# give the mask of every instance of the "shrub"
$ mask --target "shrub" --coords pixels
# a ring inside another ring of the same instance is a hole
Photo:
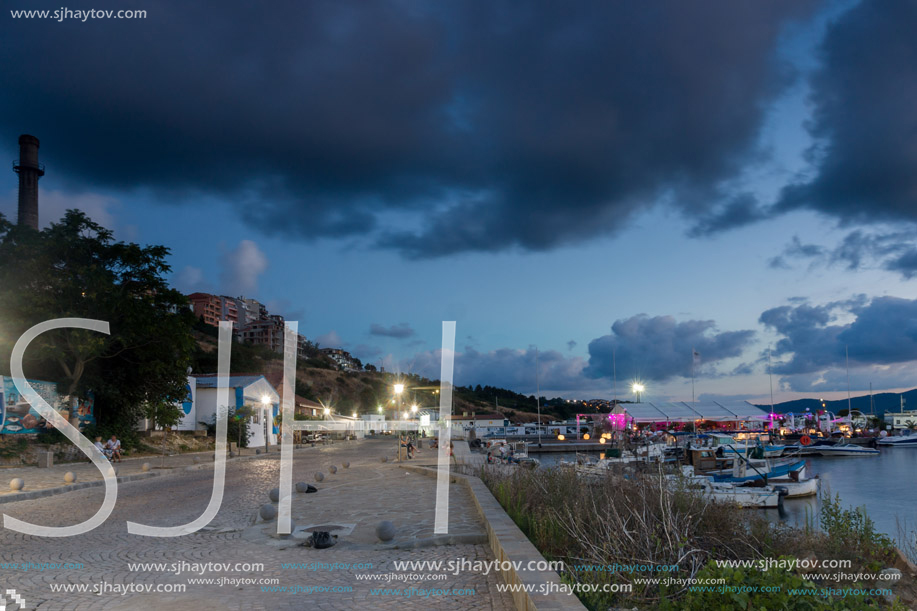
[[[698,581],[710,583],[721,580],[723,585],[697,585],[690,589],[684,598],[674,603],[666,599],[662,599],[659,609],[666,611],[677,609],[704,611],[732,611],[736,609],[774,609],[823,611],[857,609],[876,609],[882,607],[877,600],[868,600],[865,596],[848,593],[843,598],[827,594],[816,584],[804,580],[801,576],[778,567],[768,569],[720,567],[711,561],[697,575]]]

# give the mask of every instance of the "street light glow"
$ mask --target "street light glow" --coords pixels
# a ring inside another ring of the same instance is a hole
[[[381,413],[383,412],[383,408],[380,404],[377,408],[378,412]]]
[[[632,384],[632,389],[634,393],[641,393],[645,390],[645,386],[641,383],[636,382]]]
[[[411,407],[411,411],[416,413],[418,409],[418,406],[415,404],[414,403]]]
[[[394,383],[393,389],[395,394],[400,395],[404,390],[404,384],[400,383],[396,383],[395,385]]]
[[[267,395],[263,395],[261,398],[261,403],[266,406],[270,404],[270,397]]]
[[[326,407],[324,409],[324,415],[330,415],[331,411],[330,408]]]

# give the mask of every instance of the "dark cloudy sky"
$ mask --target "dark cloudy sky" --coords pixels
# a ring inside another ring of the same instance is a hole
[[[41,138],[43,223],[79,206],[125,239],[170,245],[176,287],[258,297],[326,346],[341,345],[363,359],[437,375],[441,320],[458,322],[457,383],[501,384],[525,392],[534,391],[534,347],[538,345],[542,390],[574,396],[610,396],[615,363],[621,392],[634,378],[646,382],[651,397],[691,398],[691,349],[702,353],[696,383],[700,396],[767,396],[767,353],[770,348],[778,398],[846,391],[845,350],[849,348],[853,389],[917,387],[917,77],[917,3],[795,0],[576,2],[278,2],[256,8],[247,2],[95,1],[68,9],[146,9],[146,19],[28,19],[6,14],[0,102],[0,148],[13,158],[20,132]],[[15,175],[0,190],[0,211],[15,214]],[[16,0],[9,9],[61,9],[43,0]]]

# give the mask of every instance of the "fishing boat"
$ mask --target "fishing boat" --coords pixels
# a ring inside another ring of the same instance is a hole
[[[704,496],[719,502],[732,503],[744,508],[777,508],[781,506],[788,491],[778,486],[750,487],[738,486],[734,484],[715,481],[713,477],[702,475],[695,475],[691,467],[685,467],[682,476],[668,476],[675,486],[682,486],[686,489],[699,492]]]
[[[686,458],[688,463],[698,474],[712,476],[716,482],[741,483],[760,481],[762,484],[771,479],[789,477],[792,473],[802,479],[805,475],[806,462],[795,458],[778,461],[762,459],[749,459],[736,453],[728,457],[721,446],[715,450],[711,448],[693,448],[688,451]]]
[[[820,487],[820,480],[817,475],[811,478],[801,477],[796,473],[791,473],[786,477],[775,478],[768,480],[768,484],[786,489],[787,493],[785,498],[800,498],[817,495]]]
[[[906,428],[900,435],[883,437],[878,439],[877,444],[884,447],[917,447],[917,434]]]

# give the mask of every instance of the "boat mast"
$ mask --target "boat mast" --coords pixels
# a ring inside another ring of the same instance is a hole
[[[617,402],[616,379],[616,351],[613,347],[613,378],[614,406],[617,407]]]
[[[848,419],[852,428],[853,423],[851,402],[850,389],[849,362],[849,346],[845,345],[846,370],[847,384],[848,406]]]
[[[538,442],[540,448],[541,446],[541,428],[540,397],[540,391],[538,369],[538,349],[536,345],[535,352],[535,369],[536,391],[536,399],[538,418]]]
[[[773,385],[772,378],[771,355],[771,349],[769,346],[768,351],[768,367],[770,391],[771,414],[775,413],[774,412],[774,406]]]

